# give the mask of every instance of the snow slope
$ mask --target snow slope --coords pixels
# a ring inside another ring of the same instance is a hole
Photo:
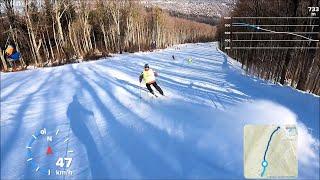
[[[27,145],[35,132],[43,128],[53,135],[58,128],[61,135],[53,146],[54,153],[64,153],[68,149],[75,151],[67,155],[73,158],[71,169],[74,176],[65,176],[70,179],[101,178],[178,178],[243,179],[243,128],[245,124],[297,124],[299,134],[298,145],[299,179],[319,179],[319,97],[243,75],[240,65],[217,50],[215,43],[200,43],[198,44],[185,44],[154,52],[117,55],[111,58],[97,61],[51,68],[39,69],[22,72],[1,74],[1,179],[48,178],[48,176],[35,173],[34,168],[27,163]],[[145,63],[149,63],[151,67],[159,73],[158,82],[168,97],[158,99],[152,98],[146,93],[144,85],[140,95],[138,77]],[[42,167],[56,162],[45,156],[46,144],[38,142],[32,147],[35,155]],[[49,177],[63,179],[62,175]],[[186,62],[189,57],[193,59],[192,63]],[[174,53],[176,60],[170,58]],[[70,139],[64,143],[65,138]]]

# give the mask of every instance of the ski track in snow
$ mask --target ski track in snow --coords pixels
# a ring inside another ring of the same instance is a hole
[[[197,44],[184,44],[161,50],[119,55],[106,59],[78,64],[13,73],[1,73],[1,178],[6,179],[48,178],[48,176],[37,173],[26,163],[27,155],[26,146],[33,133],[45,127],[49,133],[55,133],[58,128],[62,138],[58,139],[53,148],[55,152],[66,153],[66,144],[62,142],[68,137],[68,145],[74,152],[69,154],[73,159],[71,168],[74,176],[50,176],[49,178],[60,179],[113,178],[111,179],[132,178],[195,178],[236,179],[243,178],[243,128],[245,124],[297,124],[299,134],[298,143],[299,179],[319,179],[319,97],[298,91],[291,88],[273,84],[256,78],[244,75],[240,64],[229,58],[216,48],[217,43],[199,43]],[[144,84],[140,95],[138,77],[145,63],[149,63],[150,67],[159,73],[158,82],[167,96],[158,98],[150,97],[145,90]],[[45,165],[49,163],[45,157],[45,144],[37,143],[33,148],[39,162]],[[188,57],[192,57],[192,63],[187,62]],[[175,54],[175,61],[170,57]]]

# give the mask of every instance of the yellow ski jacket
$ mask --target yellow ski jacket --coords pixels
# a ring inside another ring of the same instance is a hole
[[[151,69],[147,70],[149,71],[144,70],[141,74],[139,78],[139,79],[141,83],[142,79],[148,84],[150,84],[154,82],[155,82],[156,79],[155,78],[157,75],[158,74]]]

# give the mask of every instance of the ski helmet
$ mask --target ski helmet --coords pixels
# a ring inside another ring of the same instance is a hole
[[[150,65],[146,64],[145,63],[144,68],[149,68],[149,66]]]

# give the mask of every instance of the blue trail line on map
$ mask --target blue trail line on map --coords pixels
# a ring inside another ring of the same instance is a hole
[[[275,132],[279,130],[280,129],[279,125],[271,134],[267,145],[266,150],[265,150],[263,159],[262,164],[263,169],[261,175],[262,176],[264,175],[267,165],[268,167],[268,162],[266,160],[267,151],[268,151],[272,138]]]

